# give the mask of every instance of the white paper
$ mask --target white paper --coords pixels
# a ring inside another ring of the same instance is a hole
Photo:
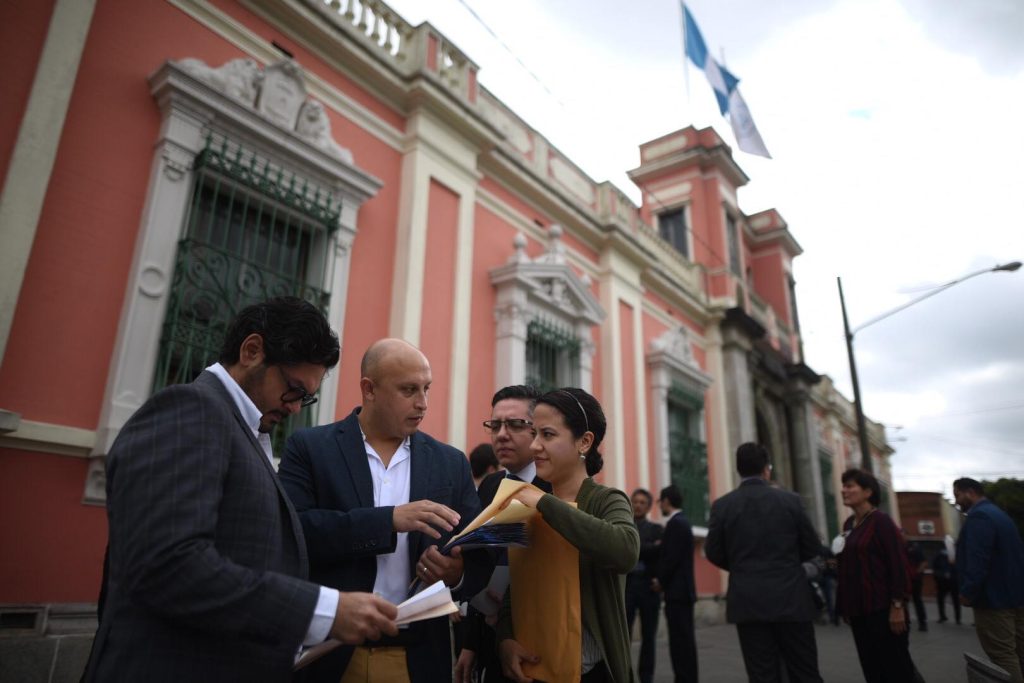
[[[475,596],[469,603],[482,614],[489,616],[496,615],[501,606],[504,595],[509,583],[509,569],[507,565],[498,565],[494,569],[487,587]]]

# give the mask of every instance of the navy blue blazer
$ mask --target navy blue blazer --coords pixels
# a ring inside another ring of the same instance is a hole
[[[1006,513],[988,499],[983,499],[974,504],[968,512],[957,541],[956,567],[959,578],[959,594],[970,600],[973,606],[997,609],[1024,607],[1024,544],[1014,523]]]
[[[393,528],[393,507],[375,507],[372,480],[356,409],[343,421],[294,433],[288,440],[279,468],[279,477],[299,516],[308,546],[311,580],[343,591],[372,591],[376,576],[376,555],[395,552],[397,535]],[[462,517],[455,534],[481,511],[467,457],[457,449],[436,440],[421,431],[411,437],[410,502],[426,499],[446,505]],[[451,678],[450,641],[447,616],[415,623],[402,636],[406,649],[411,683],[430,683]],[[338,682],[347,667],[354,648],[342,647],[310,665],[305,680]],[[484,586],[489,570],[485,553],[467,553],[466,568],[460,593],[473,594]],[[406,540],[410,545],[410,576],[415,576],[415,564],[427,547],[446,543],[452,534],[445,534],[437,541],[420,532],[410,532]]]

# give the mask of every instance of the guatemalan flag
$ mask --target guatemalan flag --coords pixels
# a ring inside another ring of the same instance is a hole
[[[748,153],[771,158],[755,125],[749,110],[738,89],[739,79],[723,67],[719,65],[709,52],[702,36],[690,12],[683,3],[684,23],[684,38],[686,55],[697,67],[703,70],[714,92],[721,114],[727,116],[740,149]]]

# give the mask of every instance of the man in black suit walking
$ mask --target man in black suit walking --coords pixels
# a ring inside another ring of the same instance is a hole
[[[493,395],[491,417],[482,424],[490,437],[498,462],[504,469],[489,475],[481,483],[478,490],[481,508],[486,508],[493,500],[501,481],[507,477],[529,482],[550,493],[550,484],[537,476],[531,446],[535,432],[532,421],[533,406],[540,393],[534,386],[515,385],[502,388]],[[462,622],[463,648],[455,668],[455,683],[469,683],[475,670],[478,679],[484,683],[507,681],[502,674],[493,628],[488,624],[485,614],[471,606],[469,613]],[[495,610],[500,606],[503,596],[485,592],[480,599],[491,601]],[[498,565],[507,567],[507,554],[499,552]]]
[[[669,635],[669,649],[676,683],[698,683],[698,668],[694,624],[694,609],[696,595],[693,565],[694,551],[694,539],[691,526],[681,510],[682,496],[676,485],[669,485],[660,491],[659,504],[666,521],[661,546],[661,559],[658,571],[658,579],[664,594],[666,619]]]
[[[627,622],[631,631],[637,611],[639,612],[641,628],[641,645],[639,661],[639,683],[652,683],[655,664],[655,644],[661,600],[657,576],[660,559],[663,526],[646,519],[653,503],[653,497],[648,490],[640,488],[632,492],[631,501],[635,522],[640,538],[640,559],[627,576],[625,597]]]
[[[706,557],[714,564],[730,572],[727,599],[727,621],[736,624],[748,678],[753,683],[779,681],[780,661],[785,665],[790,683],[820,682],[813,622],[815,612],[810,587],[802,563],[817,555],[821,544],[797,495],[769,485],[771,470],[767,450],[759,444],[745,442],[736,451],[737,470],[742,479],[739,488],[713,502],[705,546]]]

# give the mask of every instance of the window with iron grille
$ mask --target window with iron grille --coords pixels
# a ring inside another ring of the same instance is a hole
[[[580,349],[580,341],[574,334],[544,320],[536,319],[528,324],[526,347],[526,383],[545,391],[565,386],[579,386]]]
[[[706,445],[700,438],[700,431],[697,423],[703,407],[703,398],[674,383],[668,393],[669,456],[671,480],[683,494],[683,511],[689,521],[696,526],[707,526],[710,509]]]
[[[194,162],[194,185],[186,225],[178,245],[173,279],[163,326],[153,390],[172,384],[190,382],[218,358],[227,325],[242,308],[274,296],[294,295],[312,303],[326,314],[331,294],[324,288],[330,280],[328,250],[329,237],[338,222],[341,205],[330,200],[324,191],[234,144],[210,138]],[[315,423],[315,406],[290,417],[275,434],[275,450],[292,430]]]
[[[689,257],[689,250],[685,207],[658,214],[658,228],[660,237],[669,243],[682,255]]]

